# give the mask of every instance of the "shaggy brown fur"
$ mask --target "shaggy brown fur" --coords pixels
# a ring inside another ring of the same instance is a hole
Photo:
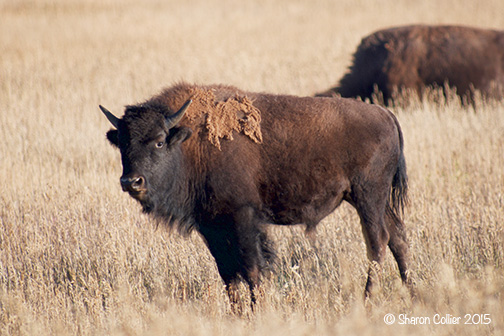
[[[349,71],[340,81],[339,85],[316,96],[328,96],[339,95],[346,97],[369,99],[373,101],[376,89],[382,93],[385,104],[389,105],[402,89],[412,89],[421,95],[425,87],[448,88],[455,89],[464,103],[473,102],[475,90],[479,90],[484,96],[500,99],[504,96],[504,32],[460,26],[438,26],[414,25],[381,30],[363,38],[354,55],[354,59]]]
[[[274,253],[265,229],[266,224],[290,225],[303,223],[310,231],[344,201],[350,203],[359,213],[371,263],[379,263],[384,260],[387,244],[394,255],[403,281],[409,284],[407,265],[408,245],[400,215],[406,199],[407,181],[402,132],[395,116],[388,110],[351,99],[300,97],[247,92],[228,86],[199,86],[180,84],[166,90],[142,104],[127,107],[124,117],[118,119],[102,108],[109,119],[118,128],[107,133],[109,141],[120,149],[123,167],[122,188],[140,202],[144,210],[185,232],[195,230],[201,234],[215,260],[232,302],[238,304],[236,288],[241,278],[249,284],[253,303],[255,289],[259,284],[259,276],[272,260]],[[370,267],[365,293],[370,294],[375,275]],[[195,101],[185,110],[188,99]]]

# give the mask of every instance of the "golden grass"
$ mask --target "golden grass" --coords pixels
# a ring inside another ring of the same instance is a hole
[[[306,95],[329,88],[342,76],[361,37],[379,28],[406,23],[456,23],[504,29],[504,1],[329,1],[214,1],[24,0],[1,0],[0,5],[0,299],[0,334],[20,335],[144,335],[189,335],[436,334],[504,334],[504,230],[504,102],[478,102],[477,109],[461,108],[454,98],[442,105],[429,98],[395,109],[404,131],[410,180],[410,205],[404,216],[411,243],[411,266],[420,300],[412,301],[401,284],[390,252],[383,266],[381,290],[365,307],[362,301],[367,265],[364,243],[356,214],[350,206],[343,206],[319,225],[316,242],[307,241],[301,228],[271,227],[280,259],[276,272],[263,282],[264,295],[257,313],[238,318],[232,316],[213,260],[197,235],[185,239],[154,225],[140,211],[139,206],[120,190],[118,181],[121,171],[119,155],[104,139],[109,125],[97,107],[102,104],[120,116],[123,105],[137,102],[178,81],[231,84],[250,90]],[[388,325],[383,322],[386,313],[431,318],[431,325]],[[464,314],[488,314],[490,324],[465,325]],[[462,317],[459,324],[435,325],[434,315]]]

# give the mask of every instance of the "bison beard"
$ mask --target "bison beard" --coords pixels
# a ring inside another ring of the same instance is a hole
[[[249,284],[252,305],[256,300],[254,291],[259,284],[260,273],[273,261],[274,252],[265,230],[266,224],[292,225],[304,223],[309,231],[344,201],[350,203],[359,213],[371,265],[382,263],[388,245],[397,261],[402,280],[410,286],[407,267],[408,249],[403,223],[400,217],[406,198],[407,182],[402,133],[395,116],[386,109],[349,99],[282,96],[247,92],[228,86],[199,86],[179,84],[141,104],[127,107],[123,117],[119,120],[104,108],[100,107],[115,128],[106,134],[109,141],[120,149],[123,168],[121,183],[123,189],[142,204],[144,211],[154,215],[171,227],[176,226],[183,234],[196,230],[202,236],[215,260],[235,311],[241,310],[237,287],[241,278]],[[370,266],[365,294],[369,295],[376,280],[374,266]]]

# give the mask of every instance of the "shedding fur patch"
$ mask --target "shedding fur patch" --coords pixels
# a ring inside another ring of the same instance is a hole
[[[223,101],[217,101],[213,90],[206,90],[198,88],[191,89],[193,102],[186,113],[186,115],[191,122],[201,122],[208,134],[208,140],[220,150],[221,149],[220,140],[221,138],[233,140],[233,132],[243,133],[256,143],[262,143],[262,135],[260,126],[261,120],[261,115],[260,110],[253,106],[253,102],[248,97],[236,95]]]

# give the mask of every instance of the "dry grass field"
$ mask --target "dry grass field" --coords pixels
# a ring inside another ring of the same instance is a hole
[[[248,90],[307,95],[329,88],[342,76],[361,37],[380,28],[409,23],[452,23],[504,29],[503,0],[426,0],[422,1],[322,0],[254,0],[250,1],[184,0],[0,0],[0,335],[426,335],[503,335],[504,327],[504,102],[477,101],[477,108],[462,108],[454,98],[440,104],[436,94],[394,110],[403,128],[410,183],[410,204],[405,214],[412,254],[411,267],[419,299],[412,300],[403,286],[390,252],[384,264],[379,293],[365,305],[362,298],[368,265],[363,238],[356,213],[350,206],[343,205],[319,225],[315,242],[307,239],[301,227],[270,227],[279,258],[276,272],[263,281],[264,294],[256,312],[233,317],[213,259],[197,234],[185,239],[154,224],[119,187],[121,168],[119,153],[106,142],[105,133],[111,126],[98,109],[100,103],[121,116],[124,105],[138,102],[179,81],[232,84]],[[396,320],[391,326],[385,323],[386,314],[393,314]]]

